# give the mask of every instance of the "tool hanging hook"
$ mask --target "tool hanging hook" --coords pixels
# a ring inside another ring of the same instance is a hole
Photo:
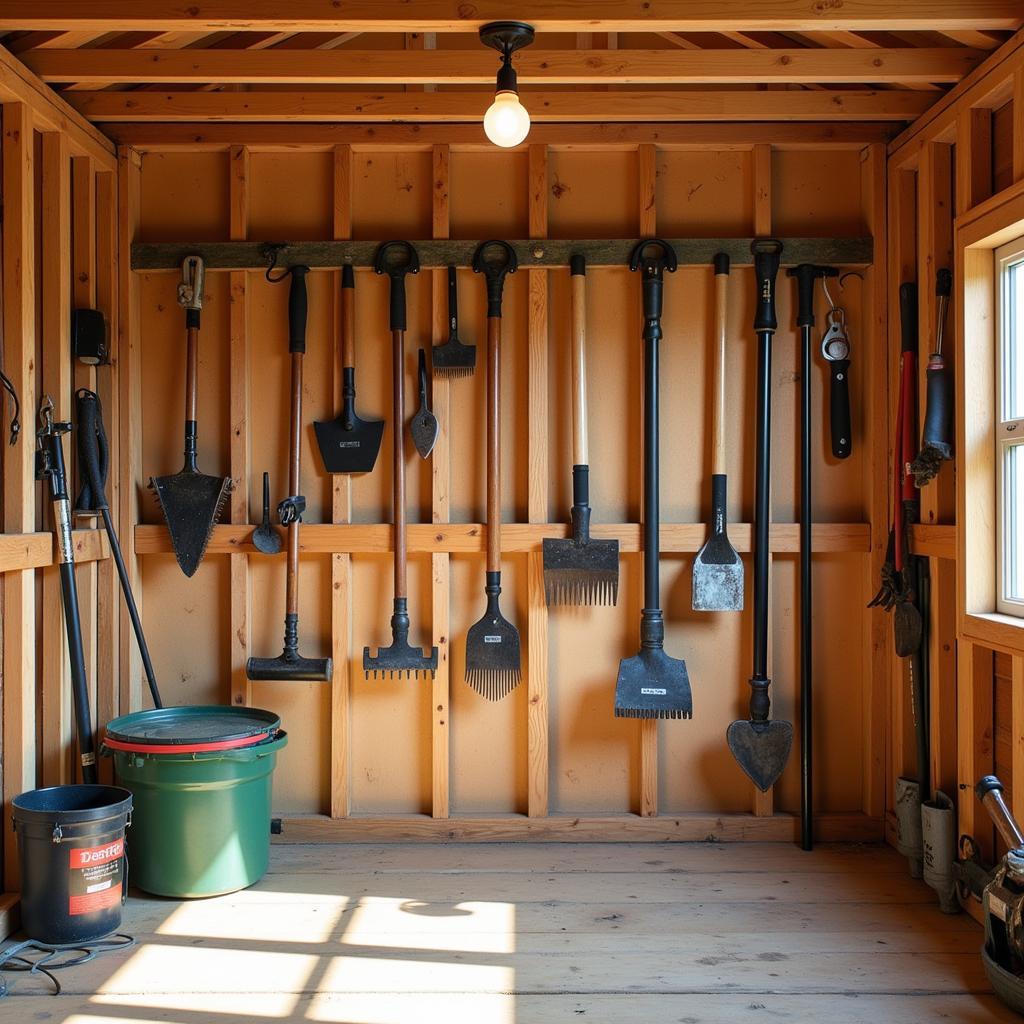
[[[856,277],[862,281],[865,280],[864,274],[859,271],[846,271],[839,276],[838,283],[841,291],[845,289],[845,279],[851,276]]]
[[[829,312],[830,314],[839,308],[832,298],[828,288],[828,278],[823,276],[821,279],[823,292],[829,305]],[[840,288],[841,286],[841,277],[840,279]]]

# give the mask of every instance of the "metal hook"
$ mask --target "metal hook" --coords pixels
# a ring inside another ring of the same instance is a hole
[[[846,278],[853,276],[863,281],[865,280],[864,274],[859,271],[846,271],[839,276],[838,283],[841,291],[844,289],[844,283]]]
[[[287,243],[265,243],[260,248],[261,255],[268,261],[268,265],[265,275],[266,280],[271,283],[278,283],[284,280],[290,275],[291,271],[290,267],[284,270],[275,276],[272,275],[277,265],[279,255],[282,250],[287,247]]]
[[[830,312],[838,308],[831,295],[828,289],[827,277],[821,277],[823,291],[830,308]]]

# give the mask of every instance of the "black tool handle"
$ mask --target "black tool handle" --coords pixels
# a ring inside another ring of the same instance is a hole
[[[405,285],[406,274],[417,274],[421,268],[418,253],[412,244],[403,240],[392,240],[381,244],[375,253],[374,269],[377,274],[387,274],[391,279],[390,300],[390,331],[406,331],[407,315]]]
[[[458,332],[458,304],[457,281],[457,269],[455,265],[449,265],[447,269],[449,341],[456,340]]]
[[[305,354],[306,349],[306,335],[308,300],[305,276],[309,271],[309,266],[297,265],[290,268],[291,279],[288,303],[289,337],[289,353]]]
[[[768,238],[757,238],[751,244],[751,252],[754,257],[754,266],[757,289],[757,304],[754,323],[754,330],[760,332],[767,331],[774,332],[777,328],[775,297],[776,279],[780,264],[783,246],[779,240]]]
[[[676,253],[670,243],[658,238],[648,238],[640,241],[634,248],[631,254],[629,267],[631,271],[642,273],[642,291],[644,323],[644,338],[653,337],[661,338],[660,319],[662,315],[664,271],[675,272],[678,264]]]
[[[418,382],[420,403],[423,408],[427,408],[427,399],[428,379],[425,350],[419,347],[418,354]]]
[[[918,293],[917,284],[913,282],[906,282],[900,285],[899,292],[901,335],[901,352],[916,352],[918,347]]]
[[[787,270],[787,276],[796,279],[798,300],[797,305],[797,326],[814,326],[815,321],[814,310],[814,289],[815,281],[822,278],[838,277],[838,269],[831,267],[812,264],[801,264]]]
[[[832,454],[836,458],[845,460],[852,452],[852,427],[848,378],[850,361],[845,359],[830,361],[831,378],[830,383],[830,426]]]
[[[951,408],[951,399],[949,375],[943,356],[938,353],[932,353],[926,371],[927,388],[926,411],[922,436],[922,447],[929,446],[935,449],[945,459],[951,458],[952,448],[949,437],[949,428]]]
[[[485,274],[488,304],[487,318],[500,318],[502,314],[502,304],[504,280],[507,274],[515,273],[518,268],[518,258],[514,248],[507,241],[492,239],[481,243],[475,251],[472,265],[475,272]]]
[[[78,511],[101,511],[109,507],[104,491],[109,469],[109,443],[102,423],[98,396],[89,389],[81,388],[76,391],[77,445],[81,489],[75,506]]]
[[[942,268],[937,271],[936,278],[936,298],[950,298],[952,290],[952,276],[951,271],[947,268]]]

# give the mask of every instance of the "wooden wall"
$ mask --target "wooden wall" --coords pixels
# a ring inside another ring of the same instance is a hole
[[[371,530],[389,514],[391,427],[373,474],[334,482],[322,472],[310,424],[338,409],[337,272],[311,273],[303,457],[306,522],[366,524],[365,531],[309,531],[301,572],[301,647],[312,655],[336,655],[334,684],[247,683],[244,658],[280,651],[284,561],[253,553],[244,524],[258,519],[260,473],[270,470],[275,503],[285,493],[287,432],[286,287],[270,285],[259,272],[208,272],[200,360],[200,468],[237,478],[229,525],[219,527],[204,563],[191,581],[178,571],[146,480],[180,468],[184,359],[175,274],[134,273],[132,305],[138,315],[137,420],[131,440],[145,621],[164,696],[169,703],[251,702],[280,712],[291,738],[275,778],[275,804],[291,837],[569,835],[581,838],[791,837],[799,796],[797,747],[773,797],[757,800],[723,742],[727,724],[747,711],[752,603],[742,615],[696,615],[689,610],[691,560],[702,539],[710,468],[708,416],[713,246],[706,267],[684,267],[667,282],[663,355],[662,516],[668,542],[661,569],[670,652],[686,657],[694,690],[693,721],[641,724],[611,715],[618,660],[636,652],[641,585],[637,532],[626,533],[618,608],[545,609],[540,581],[542,524],[565,521],[571,504],[567,271],[522,271],[508,283],[503,342],[503,519],[532,527],[504,533],[506,604],[524,637],[524,682],[508,699],[492,705],[463,682],[464,635],[482,609],[483,560],[478,536],[413,533],[410,575],[414,643],[441,642],[442,668],[435,682],[365,681],[360,650],[386,640],[391,594],[390,559]],[[138,197],[137,226],[121,225],[139,240],[552,237],[875,235],[875,269],[846,278],[841,293],[853,338],[854,455],[840,463],[827,452],[826,367],[815,358],[815,570],[817,802],[824,836],[854,838],[881,836],[885,659],[872,652],[868,611],[884,524],[884,478],[871,446],[886,435],[871,387],[884,309],[884,148],[808,139],[776,150],[742,139],[717,146],[533,146],[507,154],[477,145],[248,145],[242,128],[236,145],[151,147],[121,159]],[[637,524],[640,515],[641,355],[638,281],[624,269],[604,268],[588,274],[590,416],[595,518],[598,523]],[[431,464],[407,448],[411,523],[479,524],[484,502],[483,375],[433,386],[443,434]],[[731,279],[728,452],[732,522],[750,523],[753,497],[753,379],[756,357],[751,270],[743,266]],[[798,515],[798,352],[791,285],[782,280],[774,366],[773,519],[791,525]],[[795,529],[777,531],[772,592],[773,714],[798,722],[798,616]],[[363,415],[387,415],[390,399],[385,282],[364,269],[356,274],[358,405]],[[429,347],[445,328],[441,271],[411,280],[406,375],[412,389],[417,346]],[[483,344],[485,307],[480,279],[463,269],[459,275],[462,340]]]
[[[980,774],[997,770],[1010,792],[1016,815],[1024,816],[1024,645],[1019,624],[986,613],[984,593],[994,567],[994,528],[991,517],[994,448],[984,434],[995,391],[975,383],[994,372],[990,320],[982,312],[991,302],[991,287],[974,278],[987,253],[965,249],[996,228],[1024,234],[1019,198],[1024,188],[1024,39],[1019,33],[889,147],[890,292],[893,302],[900,282],[917,279],[921,290],[921,357],[926,356],[934,330],[934,272],[941,266],[956,267],[956,285],[949,323],[955,339],[957,386],[957,457],[922,494],[922,526],[915,531],[918,550],[930,556],[935,599],[932,612],[933,710],[931,723],[933,780],[958,801],[960,833],[973,833],[986,853],[994,851],[992,828],[972,789]],[[893,716],[890,775],[914,769],[914,752],[908,690],[901,663],[894,661]],[[890,365],[895,366],[898,353],[898,323],[890,326]],[[987,565],[981,585],[968,578],[967,557],[973,566]],[[959,309],[955,300],[966,289],[973,306]]]

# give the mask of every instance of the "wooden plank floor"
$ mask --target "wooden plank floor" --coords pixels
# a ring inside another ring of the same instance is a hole
[[[929,889],[908,879],[903,861],[891,850],[874,847],[821,847],[810,855],[785,844],[515,845],[273,846],[271,872],[252,889],[216,899],[181,902],[134,896],[126,907],[124,925],[139,941],[135,948],[62,973],[66,994],[54,999],[39,981],[15,974],[12,994],[0,1002],[0,1022],[52,1021],[62,1024],[241,1024],[253,1021],[326,1022],[337,1024],[558,1024],[569,1021],[705,1024],[827,1021],[831,1024],[1017,1021],[990,993],[979,958],[981,931],[967,916],[947,917],[938,912]]]

